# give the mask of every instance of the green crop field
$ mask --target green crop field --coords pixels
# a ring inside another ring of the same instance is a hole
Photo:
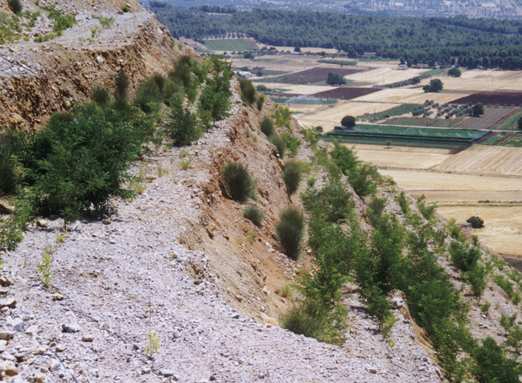
[[[251,51],[256,49],[257,47],[255,40],[251,39],[217,39],[215,40],[205,40],[204,45],[209,49],[215,51],[225,51],[229,52],[234,51]]]
[[[468,129],[449,129],[409,127],[389,125],[381,125],[361,124],[356,126],[353,130],[334,130],[323,137],[328,140],[338,140],[347,142],[371,144],[385,144],[406,146],[457,149],[469,146],[474,142],[488,134],[488,132]]]

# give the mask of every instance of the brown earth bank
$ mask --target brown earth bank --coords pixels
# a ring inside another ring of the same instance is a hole
[[[174,59],[184,53],[190,53],[189,49],[174,41],[166,29],[155,20],[153,16],[131,1],[131,11],[126,13],[120,12],[125,1],[105,1],[79,2],[60,1],[48,3],[67,10],[73,10],[77,21],[73,27],[64,31],[63,35],[46,42],[20,41],[0,47],[0,127],[14,127],[31,129],[45,122],[53,112],[68,110],[75,103],[87,99],[95,86],[102,86],[112,90],[114,86],[114,78],[120,69],[124,70],[130,79],[132,90],[146,77],[156,72],[165,73],[172,68]],[[101,16],[112,19],[111,25],[106,28],[101,28],[96,18]],[[28,7],[33,4],[29,2],[24,2]],[[92,37],[94,28],[97,36]]]

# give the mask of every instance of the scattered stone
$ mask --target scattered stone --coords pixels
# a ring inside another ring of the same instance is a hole
[[[15,308],[16,306],[16,301],[15,299],[11,297],[12,298],[6,298],[0,299],[0,308],[7,307],[11,308]]]
[[[64,296],[60,293],[54,293],[52,296],[53,301],[62,301],[64,298]]]
[[[90,335],[85,335],[82,337],[82,341],[88,343],[90,343],[94,341],[94,337]]]
[[[164,377],[174,377],[174,372],[171,370],[167,369],[163,369],[160,371],[160,375],[162,375]]]
[[[3,375],[10,377],[16,376],[18,374],[18,370],[14,363],[10,361],[2,361],[4,362],[0,362],[0,376]]]
[[[4,340],[8,341],[14,338],[15,333],[13,331],[5,330],[0,330],[0,340]]]
[[[8,287],[12,285],[12,283],[8,278],[4,276],[0,276],[0,286],[4,287]]]
[[[10,203],[4,200],[0,200],[0,215],[10,215],[14,213],[15,209]]]
[[[71,322],[70,323],[66,323],[62,324],[62,332],[67,333],[76,333],[80,332],[81,328],[80,327],[77,323]]]
[[[4,352],[6,350],[7,346],[7,341],[5,340],[0,340],[0,353]]]

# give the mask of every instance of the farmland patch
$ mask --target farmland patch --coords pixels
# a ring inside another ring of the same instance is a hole
[[[302,124],[309,127],[321,126],[326,131],[334,130],[334,127],[340,124],[341,119],[347,115],[357,116],[361,116],[368,113],[377,113],[391,108],[397,106],[396,104],[380,103],[368,103],[345,101],[341,101],[332,106],[326,107],[322,107],[312,112],[297,117]]]
[[[456,172],[491,175],[501,175],[522,176],[522,148],[514,148],[493,146],[476,145],[453,156],[435,167],[436,170],[447,172]]]
[[[331,68],[317,67],[295,73],[286,74],[284,75],[261,80],[262,81],[291,84],[311,84],[326,83],[329,73],[338,74],[336,75],[344,76],[365,71],[365,69],[353,67],[349,69],[339,68]]]
[[[373,125],[357,124],[354,129],[344,130],[335,130],[327,134],[325,138],[330,139],[337,139],[347,142],[411,146],[442,148],[453,149],[463,148],[468,146],[489,133],[488,132],[466,129],[448,129],[407,127],[388,125]]]
[[[373,88],[351,87],[339,87],[337,88],[331,89],[327,91],[317,92],[319,93],[314,94],[314,97],[321,98],[330,98],[344,100],[350,100],[373,93],[377,92],[381,89],[377,88]]]
[[[476,104],[480,103],[486,105],[509,106],[522,106],[522,92],[480,92],[452,101],[452,103],[457,104]]]
[[[257,49],[257,45],[255,39],[213,39],[211,40],[204,40],[204,45],[209,49],[213,51],[225,52],[238,51],[249,51]]]

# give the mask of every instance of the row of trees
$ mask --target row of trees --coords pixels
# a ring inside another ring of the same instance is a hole
[[[398,195],[398,202],[405,217],[404,222],[386,211],[387,202],[376,195],[374,186],[355,191],[372,199],[366,216],[373,229],[369,235],[361,230],[351,195],[344,183],[344,175],[353,187],[353,180],[363,174],[361,165],[352,151],[337,144],[330,152],[316,151],[316,158],[329,174],[328,182],[318,189],[312,184],[303,196],[303,201],[308,213],[309,244],[315,257],[317,268],[302,279],[300,285],[301,300],[286,316],[284,325],[292,331],[332,343],[342,343],[346,317],[346,307],[342,304],[340,289],[347,280],[356,279],[366,300],[369,312],[379,320],[385,337],[395,321],[389,304],[389,294],[395,290],[404,293],[411,312],[418,324],[426,330],[450,381],[459,382],[470,378],[482,382],[496,381],[510,383],[517,383],[521,365],[507,356],[506,350],[490,338],[480,341],[473,338],[468,329],[467,308],[459,293],[453,286],[445,270],[438,264],[436,252],[450,252],[452,261],[479,297],[485,286],[484,270],[480,263],[480,250],[473,244],[469,244],[451,228],[439,230],[436,224],[435,208],[421,199],[415,209],[404,194]],[[370,175],[364,181],[369,184],[379,183],[378,175]],[[451,240],[453,244],[448,249],[447,238],[451,235],[458,237]]]
[[[374,52],[381,57],[406,60],[410,64],[425,64],[458,65],[471,68],[482,66],[487,68],[522,69],[522,61],[522,22],[518,21],[481,20],[457,18],[401,18],[339,14],[325,12],[270,10],[239,11],[231,15],[222,14],[218,16],[204,12],[198,9],[184,9],[167,6],[153,8],[160,18],[171,30],[174,35],[202,39],[211,35],[223,35],[230,32],[245,33],[268,45],[293,46],[299,47],[308,46],[339,49],[345,51],[351,57],[358,57],[367,52]]]

